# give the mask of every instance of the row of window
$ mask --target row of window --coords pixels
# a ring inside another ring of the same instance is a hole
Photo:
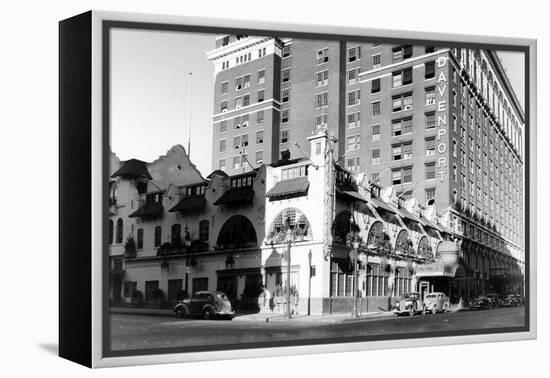
[[[114,224],[112,220],[109,221],[109,244],[119,244],[123,242],[123,222],[121,218],[118,218],[116,225],[116,229],[114,228]],[[199,222],[199,241],[208,242],[209,232],[209,220],[203,220]],[[171,228],[170,240],[172,244],[179,244],[182,242],[181,235],[181,224],[174,224]],[[160,247],[162,242],[162,226],[156,226],[154,230],[154,247]],[[138,250],[143,249],[144,237],[144,229],[140,227],[137,231],[136,246]]]
[[[237,169],[244,168],[248,167],[248,153],[244,153],[238,156],[234,156],[231,161],[232,163],[232,169]],[[255,152],[255,160],[256,164],[263,164],[264,158],[264,150],[259,150]],[[227,168],[226,159],[227,158],[223,158],[219,160],[218,166],[220,170],[224,170]]]

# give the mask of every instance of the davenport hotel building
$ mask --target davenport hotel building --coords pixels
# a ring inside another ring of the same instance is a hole
[[[204,177],[190,161],[183,147],[175,146],[154,162],[111,160],[110,252],[111,266],[111,301],[117,305],[169,306],[182,297],[200,290],[221,290],[227,294],[237,309],[284,312],[288,290],[293,311],[302,314],[323,314],[352,311],[354,292],[358,292],[360,312],[389,309],[397,296],[406,291],[445,291],[453,303],[491,292],[523,294],[524,268],[523,225],[523,113],[497,56],[492,51],[325,41],[298,40],[240,35],[218,36],[215,49],[206,53],[215,70],[213,129],[213,172]],[[269,304],[257,303],[262,285],[272,294]]]

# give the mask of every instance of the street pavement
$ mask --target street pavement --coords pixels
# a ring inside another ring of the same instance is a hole
[[[123,350],[179,347],[281,341],[302,340],[341,337],[415,334],[431,332],[460,331],[523,326],[525,321],[525,308],[501,308],[490,310],[457,312],[397,317],[390,313],[373,313],[354,320],[348,315],[325,317],[299,317],[289,320],[282,319],[265,321],[265,318],[244,317],[231,320],[220,320],[178,319],[174,317],[137,314],[110,314],[112,347],[112,351]]]

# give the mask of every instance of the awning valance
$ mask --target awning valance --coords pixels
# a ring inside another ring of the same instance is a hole
[[[417,277],[455,277],[456,273],[459,268],[459,263],[453,263],[449,264],[439,259],[434,262],[429,264],[420,265],[417,267],[416,274]]]
[[[206,200],[204,196],[200,195],[185,197],[169,210],[169,212],[174,212],[178,211],[184,213],[202,210],[206,204]]]
[[[440,231],[439,227],[437,225],[426,218],[425,217],[421,217],[420,220],[423,226],[430,227],[438,231]]]
[[[342,184],[337,184],[336,189],[337,194],[352,200],[355,201],[359,201],[367,203],[368,201],[367,199],[358,192],[352,187],[350,185]]]
[[[397,209],[396,209],[392,207],[388,204],[381,200],[376,198],[370,198],[369,200],[377,209],[381,209],[389,212],[395,214],[397,213]]]
[[[254,195],[254,189],[250,186],[242,187],[232,188],[225,192],[219,199],[214,202],[214,205],[230,205],[243,203],[247,203],[251,201]]]
[[[422,223],[420,219],[418,217],[407,210],[403,208],[399,208],[401,209],[398,209],[399,214],[401,217],[417,223]]]
[[[138,217],[142,218],[151,217],[156,217],[161,215],[163,211],[163,205],[160,203],[149,203],[142,206],[137,210],[136,211],[129,215],[129,217]]]
[[[280,181],[271,189],[267,192],[266,197],[273,199],[288,196],[294,196],[307,195],[309,187],[309,182],[308,177],[304,176],[291,179]]]

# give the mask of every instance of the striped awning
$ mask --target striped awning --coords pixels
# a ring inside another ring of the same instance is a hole
[[[274,187],[267,192],[266,197],[272,199],[289,196],[296,196],[307,195],[310,183],[309,182],[308,177],[304,176],[291,179],[279,181]]]
[[[381,209],[389,212],[395,214],[397,214],[397,209],[390,206],[390,205],[383,201],[379,199],[375,198],[370,198],[369,200],[377,209]]]

